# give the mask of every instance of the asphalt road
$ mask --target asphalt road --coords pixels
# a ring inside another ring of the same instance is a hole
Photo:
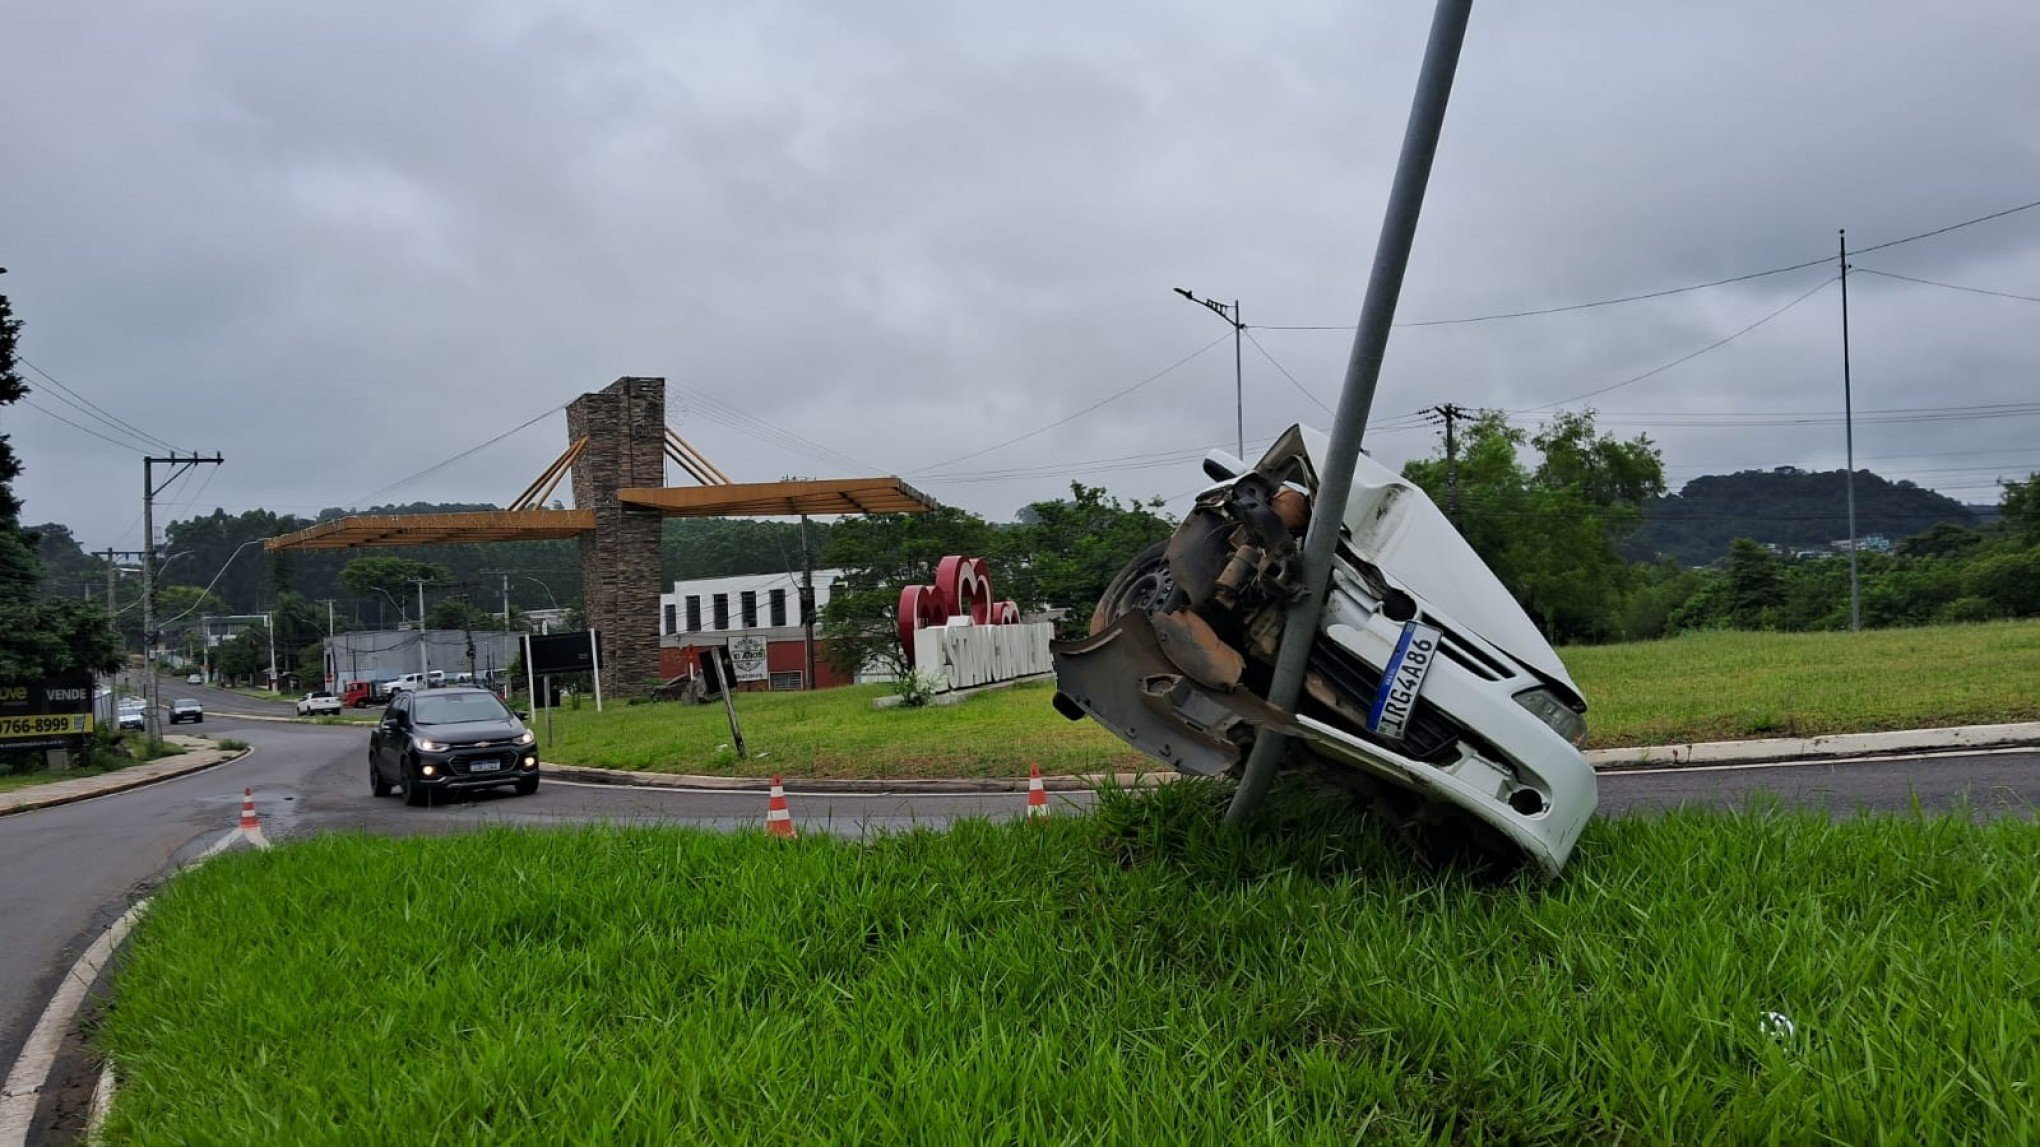
[[[464,831],[491,824],[660,823],[729,828],[760,823],[763,811],[759,795],[546,782],[535,797],[485,793],[427,810],[369,796],[366,772],[366,728],[238,720],[231,713],[289,714],[291,706],[165,680],[163,698],[194,696],[207,707],[207,720],[194,732],[237,737],[255,748],[248,757],[191,776],[89,801],[0,818],[0,1075],[15,1057],[59,978],[83,948],[153,882],[235,826],[243,788],[252,788],[265,831],[272,840],[321,832],[356,831],[387,835]],[[1839,815],[1951,807],[1965,800],[1975,817],[2031,816],[2040,797],[2040,751],[1835,764],[1611,774],[1601,780],[1603,811],[1620,815],[1690,803],[1736,806],[1758,790]],[[1016,816],[1024,808],[1024,794],[915,796],[805,795],[795,788],[792,811],[803,830],[857,834],[870,829],[945,823],[961,816]],[[1085,794],[1054,794],[1058,804],[1086,804]]]

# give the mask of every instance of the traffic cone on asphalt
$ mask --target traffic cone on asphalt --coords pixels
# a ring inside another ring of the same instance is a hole
[[[1037,818],[1046,818],[1050,812],[1047,794],[1044,787],[1038,764],[1030,765],[1030,777],[1027,801],[1026,817],[1030,819]]]
[[[251,789],[244,788],[244,799],[236,833],[258,848],[268,848],[269,844],[261,828],[256,812]]]
[[[776,774],[772,777],[765,824],[766,834],[792,839],[798,836],[783,789],[781,777]]]

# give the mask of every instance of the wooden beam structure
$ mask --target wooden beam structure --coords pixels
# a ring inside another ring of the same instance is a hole
[[[357,547],[450,544],[548,540],[574,537],[595,528],[595,511],[575,509],[528,509],[399,515],[357,515],[332,520],[300,531],[268,539],[264,548],[269,552],[337,549]]]
[[[656,511],[668,517],[819,516],[855,514],[922,513],[938,509],[939,503],[895,477],[795,480],[686,487],[625,488],[616,491],[619,503],[633,508]]]

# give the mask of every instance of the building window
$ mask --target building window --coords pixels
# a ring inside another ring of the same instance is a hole
[[[685,611],[687,628],[688,632],[700,632],[702,625],[701,598],[697,595],[688,595],[685,599]]]
[[[775,691],[799,691],[803,684],[803,672],[795,669],[794,671],[772,672],[770,676],[770,690]]]
[[[717,630],[725,630],[729,628],[729,600],[727,594],[715,594],[713,598],[713,628]]]
[[[783,627],[787,625],[786,592],[785,588],[775,588],[770,591],[769,598],[770,624],[775,627]]]
[[[758,623],[757,598],[755,591],[743,591],[740,596],[741,614],[742,627],[746,629],[756,628]]]
[[[663,614],[664,620],[663,632],[669,634],[676,632],[676,621],[677,607],[669,604],[664,606]]]

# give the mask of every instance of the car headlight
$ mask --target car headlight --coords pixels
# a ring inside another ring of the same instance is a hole
[[[448,743],[421,739],[415,744],[420,751],[432,752],[445,751],[449,747]]]
[[[517,737],[516,743],[520,745],[529,745],[535,742],[535,735],[531,730],[526,730]]]
[[[1581,746],[1586,739],[1587,727],[1583,716],[1574,710],[1549,688],[1538,687],[1514,695],[1514,699],[1527,710],[1544,722],[1575,747]]]

